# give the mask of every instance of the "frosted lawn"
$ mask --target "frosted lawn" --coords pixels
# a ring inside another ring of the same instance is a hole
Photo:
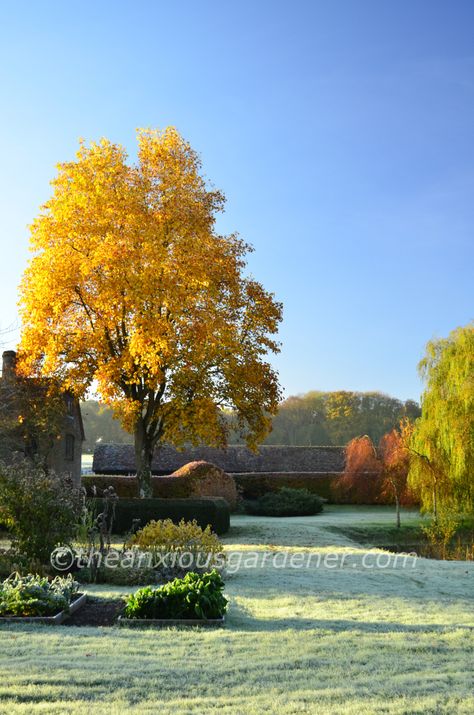
[[[415,569],[367,570],[351,566],[368,549],[330,530],[339,524],[385,521],[393,517],[387,509],[329,508],[321,516],[284,519],[238,516],[232,519],[232,530],[224,540],[229,551],[259,550],[348,553],[347,567],[339,569],[245,569],[228,578],[226,591],[231,600],[227,629],[217,632],[179,631],[173,629],[161,631],[126,632],[116,629],[74,628],[51,631],[46,627],[1,627],[0,632],[0,710],[12,713],[135,713],[248,715],[304,713],[405,714],[473,713],[474,709],[474,681],[472,667],[474,644],[474,563],[418,560]],[[128,592],[126,587],[95,586],[91,590],[104,596]],[[405,517],[415,521],[420,517],[413,511]]]

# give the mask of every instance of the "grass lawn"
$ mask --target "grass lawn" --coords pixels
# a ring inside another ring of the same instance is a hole
[[[426,517],[421,518],[416,510],[406,510],[403,516],[401,527],[397,528],[395,524],[393,507],[379,507],[375,519],[372,511],[361,512],[359,520],[342,520],[330,527],[335,533],[341,534],[362,545],[369,545],[398,552],[402,551],[415,552],[426,556],[439,555],[442,551],[441,547],[432,547],[422,527],[428,525],[430,520]],[[474,539],[474,520],[465,516],[459,521],[456,533],[450,541],[450,545],[444,558],[467,559],[473,560],[472,544]]]
[[[232,518],[232,528],[225,540],[232,558],[243,553],[242,568],[227,578],[227,591],[231,605],[225,630],[141,630],[30,626],[0,626],[0,713],[126,713],[257,715],[264,713],[399,713],[410,714],[474,713],[474,563],[418,560],[399,561],[383,569],[391,555],[359,544],[346,534],[365,524],[388,525],[393,516],[387,508],[328,507],[321,516],[286,519],[240,516]],[[285,552],[310,561],[308,568],[292,568],[283,562]],[[97,594],[126,593],[126,588],[98,586],[89,589]],[[419,519],[417,512],[408,512],[405,519],[416,525]],[[269,561],[251,569],[257,556]],[[334,552],[330,566],[323,559]]]

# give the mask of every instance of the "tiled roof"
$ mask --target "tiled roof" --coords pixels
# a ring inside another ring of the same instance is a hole
[[[181,452],[167,445],[156,451],[151,471],[156,474],[170,474],[188,462],[202,460],[210,462],[230,473],[261,472],[306,472],[341,473],[344,468],[344,446],[284,446],[264,445],[255,454],[244,446],[236,445],[229,446],[226,450],[202,446],[203,447],[188,448]],[[133,445],[106,444],[97,447],[94,454],[93,471],[98,474],[135,474],[135,457]]]

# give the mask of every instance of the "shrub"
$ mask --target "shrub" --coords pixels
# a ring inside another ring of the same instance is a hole
[[[182,579],[177,579],[156,589],[146,587],[129,596],[125,608],[125,617],[135,619],[215,619],[223,617],[227,609],[228,602],[222,593],[224,586],[221,575],[214,569],[212,572],[201,575],[194,573],[189,573]]]
[[[301,516],[318,514],[322,511],[324,500],[305,489],[294,489],[283,487],[279,492],[273,493],[267,493],[255,502],[246,502],[246,508],[249,513],[259,515],[280,517],[287,516]]]
[[[77,591],[78,584],[73,580],[71,574],[67,577],[57,577],[51,581],[44,577],[30,574],[22,577],[16,572],[0,584],[0,616],[18,616],[22,617],[51,616],[68,609],[74,595]]]
[[[254,472],[252,473],[237,473],[232,475],[238,490],[244,499],[257,499],[269,492],[276,492],[285,487],[296,489],[305,489],[321,497],[331,501],[333,496],[331,487],[334,481],[339,475],[334,473],[290,472]]]
[[[140,525],[144,525],[153,520],[170,519],[175,523],[179,523],[183,519],[190,521],[194,519],[204,530],[209,524],[212,530],[218,534],[228,531],[230,524],[230,515],[228,503],[222,498],[180,499],[124,499],[120,498],[116,505],[114,528],[116,534],[126,534],[131,531],[135,520],[140,520]],[[94,508],[94,502],[100,507],[100,502],[94,501],[92,505]]]
[[[0,579],[6,578],[15,572],[24,573],[37,573],[41,575],[47,575],[51,570],[50,564],[45,565],[41,564],[38,560],[29,558],[23,554],[18,553],[15,549],[11,548],[3,549],[0,549]]]
[[[57,544],[67,542],[74,537],[82,508],[81,490],[75,489],[69,476],[49,473],[24,461],[10,465],[0,465],[0,516],[9,529],[12,539],[12,545],[15,551],[32,559],[38,560],[41,564],[49,563],[50,554]]]
[[[186,523],[183,519],[178,525],[168,519],[160,521],[152,521],[139,531],[126,539],[121,551],[108,546],[100,552],[103,557],[100,561],[90,560],[80,570],[77,577],[82,581],[89,582],[129,585],[164,583],[192,571],[204,573],[214,568],[224,568],[225,562],[222,544],[208,526],[203,530],[195,521]]]
[[[152,521],[139,531],[128,541],[127,548],[135,547],[141,551],[151,552],[153,559],[153,563],[162,564],[168,568],[175,568],[187,570],[208,570],[218,566],[223,566],[225,562],[222,545],[218,538],[208,526],[203,530],[195,520],[188,522],[181,520],[179,524],[174,523],[169,519],[164,520]]]
[[[438,514],[437,520],[433,519],[428,525],[420,527],[433,549],[438,551],[441,555],[440,558],[445,558],[449,550],[448,547],[459,528],[460,520],[459,516],[445,509]]]

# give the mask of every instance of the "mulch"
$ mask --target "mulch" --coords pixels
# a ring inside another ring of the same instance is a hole
[[[104,626],[109,627],[115,625],[118,617],[123,609],[124,603],[123,599],[111,599],[95,598],[88,595],[88,599],[84,606],[77,611],[64,621],[63,626]]]

